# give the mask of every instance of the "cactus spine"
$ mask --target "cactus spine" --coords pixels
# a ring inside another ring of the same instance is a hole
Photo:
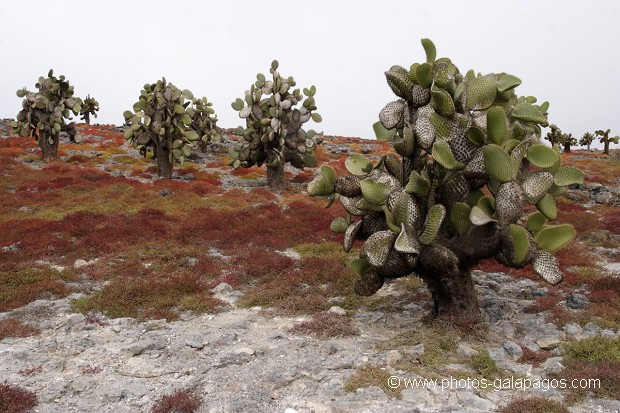
[[[274,192],[284,189],[284,166],[287,162],[298,169],[317,166],[313,152],[322,136],[313,130],[304,130],[303,125],[311,119],[318,123],[323,120],[316,110],[315,99],[316,87],[304,88],[303,93],[298,89],[291,89],[297,85],[293,77],[284,78],[278,71],[279,64],[275,59],[270,66],[271,81],[261,73],[257,74],[257,79],[245,93],[245,99],[238,98],[231,105],[246,122],[245,128],[240,126],[236,132],[241,138],[229,153],[232,159],[230,165],[234,168],[266,165],[268,185]]]
[[[71,140],[75,142],[76,132],[75,124],[71,122],[67,125],[66,120],[71,119],[71,114],[76,115],[80,112],[82,102],[80,98],[74,97],[74,88],[62,75],[57,78],[53,74],[53,70],[50,70],[46,78],[41,76],[36,84],[37,92],[32,92],[24,88],[17,91],[17,96],[23,98],[22,109],[17,115],[16,120],[11,123],[13,132],[22,137],[32,137],[37,140],[42,150],[43,162],[50,162],[58,158],[59,135],[61,131],[67,132]]]
[[[507,73],[480,75],[470,71],[463,76],[449,58],[436,59],[436,48],[430,40],[422,39],[427,56],[426,62],[413,64],[409,69],[395,65],[385,73],[388,84],[399,99],[386,105],[379,114],[379,121],[373,125],[377,138],[391,140],[399,157],[389,154],[374,164],[360,154],[353,155],[344,163],[351,175],[338,177],[331,167],[324,165],[320,173],[308,186],[309,195],[339,199],[348,213],[332,224],[332,229],[344,233],[344,247],[348,252],[356,239],[364,240],[359,257],[350,267],[359,277],[354,290],[359,294],[368,295],[377,291],[386,279],[416,274],[425,281],[433,296],[435,314],[452,322],[467,324],[480,322],[481,316],[470,272],[480,259],[493,257],[503,265],[520,268],[530,263],[541,278],[554,285],[563,279],[552,253],[570,241],[576,232],[570,225],[546,225],[558,215],[554,198],[571,184],[583,182],[583,173],[572,167],[562,167],[558,149],[540,144],[541,126],[547,126],[547,102],[537,105],[534,97],[519,97],[514,93],[521,80]],[[526,202],[538,209],[525,224],[523,217]]]

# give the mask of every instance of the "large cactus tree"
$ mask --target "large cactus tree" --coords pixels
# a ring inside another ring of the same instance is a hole
[[[232,161],[230,165],[234,168],[266,165],[268,186],[275,191],[284,189],[284,166],[287,162],[296,168],[314,167],[317,163],[313,153],[320,135],[313,130],[304,130],[303,125],[311,119],[318,123],[323,120],[316,110],[315,99],[316,87],[305,88],[302,93],[300,89],[291,89],[297,85],[293,77],[284,78],[278,71],[279,64],[275,59],[270,67],[271,81],[264,74],[258,73],[256,82],[245,93],[245,99],[238,98],[231,106],[239,112],[239,117],[246,120],[246,128],[239,127],[236,134],[242,138],[229,152]]]
[[[505,266],[520,268],[532,263],[534,271],[550,284],[556,284],[564,278],[552,253],[570,241],[576,235],[572,226],[552,223],[557,217],[554,195],[560,194],[571,184],[582,182],[584,174],[571,166],[561,166],[558,151],[540,143],[541,125],[547,125],[547,102],[537,106],[534,97],[518,97],[514,90],[522,81],[507,73],[480,75],[470,71],[464,77],[448,58],[436,59],[436,48],[430,40],[422,39],[427,62],[413,64],[409,70],[395,65],[386,74],[387,82],[398,98],[384,107],[374,128],[378,138],[391,140],[398,155],[390,154],[374,164],[360,154],[351,155],[344,164],[351,174],[338,177],[331,167],[323,165],[320,173],[308,186],[309,195],[338,198],[347,212],[346,216],[336,218],[331,225],[332,230],[344,234],[344,250],[350,251],[356,239],[364,241],[358,259],[352,262],[352,270],[359,276],[354,289],[359,295],[372,295],[383,285],[385,279],[415,274],[425,281],[433,297],[435,314],[451,322],[466,324],[480,322],[481,316],[470,272],[479,260],[492,257]],[[528,204],[538,210],[530,213]]]
[[[606,130],[596,130],[595,133],[599,138],[599,141],[604,144],[604,154],[609,155],[610,153],[609,154],[610,143],[614,143],[617,144],[620,142],[620,138],[619,136],[611,137],[609,136],[610,132],[610,128]]]
[[[100,110],[99,103],[97,100],[89,95],[87,95],[84,99],[82,103],[80,112],[81,118],[87,125],[90,125],[90,117],[91,113],[97,119],[97,112]]]
[[[588,132],[585,132],[583,136],[580,138],[579,143],[582,146],[586,146],[588,151],[589,150],[590,150],[592,142],[594,141],[595,137],[592,133]]]
[[[212,139],[212,132],[210,127],[215,127],[215,117],[210,104],[206,98],[196,99],[188,89],[182,90],[163,79],[151,84],[145,84],[138,100],[133,106],[133,111],[128,110],[123,113],[127,127],[124,137],[138,149],[152,147],[156,159],[159,176],[171,179],[174,161],[181,163],[191,154],[191,150],[198,142]]]
[[[17,96],[23,98],[22,109],[17,115],[16,120],[11,123],[13,132],[22,137],[32,137],[37,140],[42,152],[43,162],[49,162],[58,159],[59,135],[61,131],[66,131],[73,142],[76,136],[76,130],[74,122],[66,123],[66,121],[72,119],[71,115],[77,115],[81,108],[81,100],[74,96],[74,87],[65,79],[64,74],[56,78],[53,74],[53,70],[50,70],[47,77],[40,76],[35,86],[38,91],[32,92],[24,88],[17,91]]]

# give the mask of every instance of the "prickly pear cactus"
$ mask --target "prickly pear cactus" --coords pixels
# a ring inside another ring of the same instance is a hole
[[[217,116],[214,111],[212,102],[209,102],[205,96],[201,99],[195,99],[193,102],[193,113],[191,127],[200,137],[199,146],[202,153],[207,152],[207,147],[210,143],[220,141],[221,137],[216,126],[217,122]]]
[[[236,99],[232,106],[246,122],[246,127],[238,127],[237,134],[242,139],[228,152],[233,160],[230,165],[234,168],[266,165],[268,173],[268,185],[275,190],[280,190],[284,186],[283,175],[283,167],[286,162],[299,169],[316,166],[317,162],[313,152],[322,135],[312,130],[306,131],[303,127],[310,119],[318,123],[323,120],[316,110],[315,100],[316,86],[302,90],[294,88],[296,83],[293,77],[284,78],[278,71],[279,63],[274,60],[270,67],[271,80],[261,73],[257,74],[257,80],[245,93],[245,99]]]
[[[590,132],[585,132],[583,136],[581,137],[579,141],[579,145],[588,147],[587,148],[587,150],[590,150],[591,145],[595,138],[595,136]]]
[[[595,135],[599,137],[599,141],[604,144],[604,153],[609,156],[609,153],[610,143],[614,143],[617,144],[620,142],[620,138],[619,136],[611,137],[609,136],[610,132],[610,129],[605,130],[607,131],[599,130],[595,131]]]
[[[22,137],[27,137],[31,136],[38,141],[43,153],[43,161],[48,162],[57,158],[57,152],[59,141],[59,135],[61,131],[67,132],[71,140],[75,141],[76,133],[75,124],[71,121],[68,125],[65,120],[70,120],[72,115],[80,113],[82,100],[74,96],[74,87],[65,79],[64,74],[56,78],[53,74],[53,70],[50,70],[47,77],[40,77],[35,85],[38,91],[32,92],[24,88],[17,91],[17,96],[23,98],[22,109],[17,115],[16,120],[11,123],[13,132]]]
[[[86,124],[90,124],[90,117],[91,113],[97,119],[97,113],[99,110],[99,102],[94,98],[89,95],[87,95],[82,104],[80,112],[81,118]]]
[[[374,164],[364,156],[355,153],[344,163],[350,175],[338,177],[330,166],[321,166],[321,172],[308,186],[309,195],[339,199],[348,214],[332,222],[332,230],[344,234],[344,249],[350,251],[355,240],[363,241],[359,258],[352,263],[352,269],[359,277],[354,289],[361,295],[369,295],[377,291],[386,279],[416,274],[426,281],[435,302],[435,312],[455,322],[477,322],[481,318],[469,271],[479,259],[493,257],[503,265],[519,268],[531,263],[534,269],[547,283],[556,284],[563,279],[556,260],[551,254],[569,242],[576,234],[572,226],[553,223],[558,215],[554,196],[564,192],[568,186],[583,181],[583,173],[570,166],[562,166],[558,150],[540,143],[541,127],[547,125],[548,102],[538,105],[534,97],[520,97],[514,92],[521,80],[506,73],[481,75],[470,71],[463,76],[449,58],[436,59],[436,48],[430,40],[422,39],[427,62],[413,64],[409,69],[394,65],[385,74],[389,85],[398,98],[384,107],[379,114],[380,121],[373,125],[378,139],[389,139],[400,157],[390,154]],[[526,217],[524,206],[533,205],[538,211]]]
[[[130,141],[137,149],[152,147],[157,161],[159,175],[168,178],[172,178],[172,166],[173,162],[183,163],[186,158],[190,156],[192,148],[199,142],[211,140],[214,135],[213,130],[216,119],[210,104],[206,98],[196,99],[188,89],[182,90],[163,79],[151,84],[145,84],[138,101],[133,105],[133,111],[127,110],[123,115],[126,121],[127,128],[124,135],[126,140]]]

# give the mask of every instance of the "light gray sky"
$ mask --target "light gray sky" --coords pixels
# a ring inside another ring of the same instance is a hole
[[[282,1],[220,0],[206,1],[116,0],[79,2],[30,0],[3,2],[3,18],[0,27],[0,55],[2,59],[0,91],[0,118],[14,117],[22,104],[14,92],[25,85],[32,90],[39,76],[54,68],[56,74],[65,74],[81,98],[89,93],[100,101],[101,109],[95,122],[122,124],[122,112],[134,104],[144,83],[151,83],[162,77],[212,101],[222,127],[235,127],[243,123],[229,103],[244,95],[258,72],[267,73],[271,60],[279,59],[281,74],[294,76],[299,86],[317,85],[316,102],[324,123],[310,126],[327,134],[374,138],[371,125],[378,119],[378,113],[386,103],[395,99],[382,73],[395,63],[406,67],[426,59],[419,40],[426,36],[434,41],[440,57],[449,56],[463,73],[470,69],[483,73],[507,71],[523,80],[516,93],[550,101],[549,120],[578,138],[586,131],[611,128],[613,135],[620,134],[620,107],[617,100],[620,89],[620,2],[610,0],[428,1],[342,1],[334,0]]]

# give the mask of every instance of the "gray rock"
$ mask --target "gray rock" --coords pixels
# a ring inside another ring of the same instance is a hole
[[[593,323],[589,322],[583,327],[583,331],[588,333],[599,334],[601,330],[601,328],[597,325]]]
[[[172,192],[172,191],[166,187],[159,192],[160,195],[165,197],[173,193]]]
[[[601,331],[600,334],[602,337],[615,338],[616,336],[615,332],[609,329],[605,329]]]
[[[371,149],[370,145],[362,145],[361,149],[363,154],[368,154],[372,152],[372,147]]]
[[[598,194],[595,199],[596,203],[601,204],[607,204],[612,200],[613,196],[611,193],[612,192],[602,192]]]
[[[594,191],[592,192],[601,190],[602,187],[603,189],[603,185],[597,182],[588,182],[583,185],[586,190],[592,191]]]
[[[523,355],[523,351],[521,347],[516,343],[513,341],[507,341],[502,344],[503,349],[507,352],[509,356],[511,356],[512,360],[517,360]]]
[[[508,360],[509,359],[509,355],[507,351],[502,347],[498,348],[492,348],[488,350],[488,351],[490,358],[496,362],[504,362]]]
[[[385,361],[386,365],[393,366],[395,365],[403,359],[402,355],[399,351],[395,350],[391,350],[386,353]]]
[[[557,347],[560,343],[561,342],[559,338],[552,336],[547,336],[536,340],[536,344],[542,349],[548,350]]]
[[[148,339],[144,340],[141,340],[131,344],[127,345],[123,350],[133,357],[137,356],[147,351],[154,350],[160,350],[164,348],[165,344],[158,340],[152,339]]]
[[[497,407],[494,403],[489,400],[483,398],[470,391],[461,391],[456,393],[461,406],[467,406],[468,411],[475,411],[488,412],[495,411]]]
[[[346,316],[347,314],[346,310],[338,306],[333,306],[328,310],[328,314],[329,313],[341,316]]]
[[[589,299],[585,295],[577,293],[570,293],[566,298],[566,304],[568,308],[575,309],[579,310],[587,308],[590,304]]]
[[[415,345],[406,347],[404,350],[409,356],[416,360],[418,360],[421,358],[425,351],[425,347],[423,343],[422,343]]]
[[[581,334],[582,334],[582,329],[579,325],[574,323],[569,323],[571,324],[566,324],[563,328],[563,329],[567,334],[571,336],[575,336]]]
[[[564,367],[562,363],[563,359],[562,357],[552,357],[548,359],[542,364],[543,371],[544,370],[547,375],[556,374],[562,371]]]
[[[376,386],[368,386],[370,387],[358,388],[355,393],[355,399],[359,401],[362,400],[387,401],[389,400],[387,396],[384,391],[380,388]]]
[[[457,354],[461,357],[465,357],[467,358],[472,357],[477,354],[478,354],[478,351],[472,348],[472,347],[469,343],[465,342],[459,342],[457,346]]]

